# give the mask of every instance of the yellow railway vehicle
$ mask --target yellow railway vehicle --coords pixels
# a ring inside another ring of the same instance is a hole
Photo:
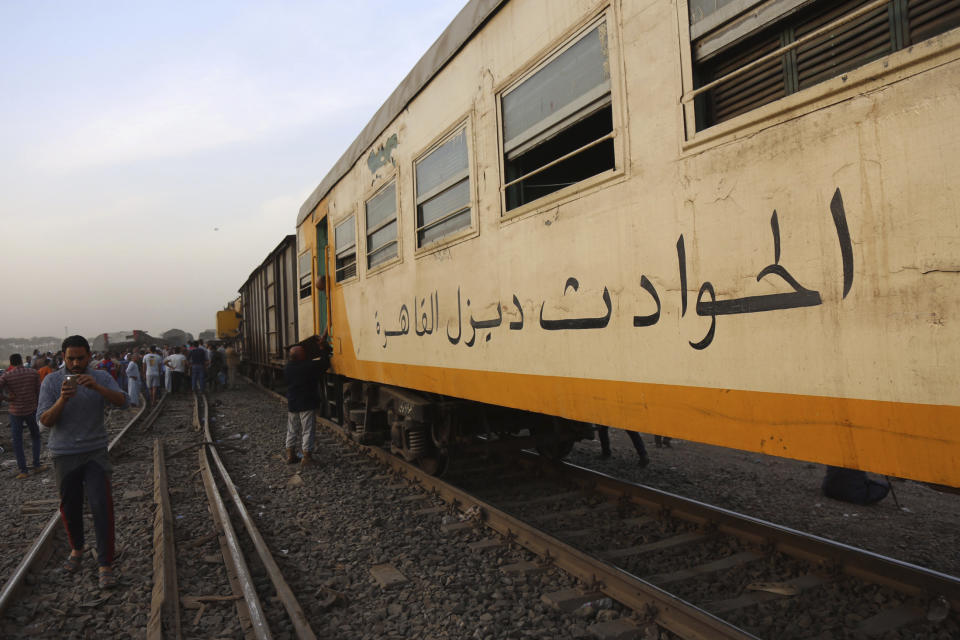
[[[327,335],[333,350],[332,369],[343,384],[343,418],[359,432],[389,435],[397,451],[430,464],[465,431],[505,432],[527,420],[543,444],[562,450],[590,422],[960,487],[960,35],[960,5],[945,1],[678,0],[672,3],[625,0],[471,0],[395,91],[302,207],[297,220],[299,339]]]
[[[217,312],[216,317],[216,338],[220,340],[236,339],[240,334],[240,325],[242,318],[242,309],[241,298],[239,297],[227,304],[225,309]]]

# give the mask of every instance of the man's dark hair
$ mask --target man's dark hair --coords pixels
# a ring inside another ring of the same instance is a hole
[[[61,345],[61,349],[64,353],[69,347],[82,347],[89,353],[91,352],[90,345],[86,338],[80,335],[74,335],[66,338]]]
[[[14,366],[21,366],[23,362],[21,354],[15,353],[10,356],[10,364]]]

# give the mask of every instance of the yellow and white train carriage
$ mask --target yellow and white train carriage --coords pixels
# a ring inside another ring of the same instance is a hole
[[[449,443],[453,419],[490,429],[495,406],[561,418],[539,424],[570,426],[583,421],[960,486],[960,150],[960,7],[954,2],[923,0],[833,2],[794,0],[680,0],[668,3],[627,0],[472,0],[416,66],[302,207],[297,222],[300,259],[300,338],[329,333],[335,373],[346,380],[346,417],[365,429],[391,429],[396,447],[413,458]]]

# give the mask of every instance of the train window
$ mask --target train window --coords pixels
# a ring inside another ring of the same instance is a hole
[[[357,273],[356,256],[356,233],[354,216],[352,215],[335,226],[335,249],[336,253],[335,280],[341,282],[355,277]]]
[[[393,181],[366,202],[365,208],[367,268],[374,268],[398,256],[397,229],[397,211],[396,182]]]
[[[302,299],[312,296],[312,263],[310,250],[308,250],[300,255],[298,259],[299,289],[299,298]]]
[[[960,4],[955,0],[761,0],[689,0],[690,33],[694,70],[696,129],[704,129],[861,66],[873,60],[960,26]]]
[[[467,129],[463,127],[415,163],[417,234],[417,246],[422,247],[447,237],[471,226],[471,199],[467,136]]]
[[[594,25],[545,64],[501,96],[506,210],[510,210],[598,174],[616,168],[615,160],[611,82],[606,21]]]

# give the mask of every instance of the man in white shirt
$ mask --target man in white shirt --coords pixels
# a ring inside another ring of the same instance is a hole
[[[156,403],[160,385],[160,365],[162,360],[161,356],[157,353],[157,347],[152,345],[149,352],[143,358],[143,362],[146,381],[146,387],[149,391],[151,404]]]
[[[183,385],[187,368],[187,359],[181,352],[181,347],[174,347],[174,353],[170,355],[164,360],[164,364],[172,371],[172,392],[178,393]]]

